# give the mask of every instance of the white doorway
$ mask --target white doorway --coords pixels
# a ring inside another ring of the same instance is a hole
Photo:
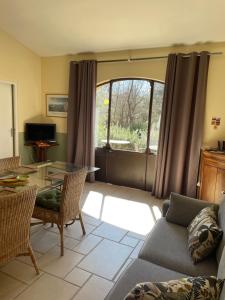
[[[0,150],[0,158],[10,157],[15,155],[16,154],[15,143],[15,118],[14,109],[15,105],[14,100],[14,85],[10,83],[0,81],[0,145],[1,143]]]

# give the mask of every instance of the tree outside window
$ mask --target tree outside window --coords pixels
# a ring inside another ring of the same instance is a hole
[[[97,87],[96,108],[96,147],[102,147],[107,146],[113,149],[141,152],[146,152],[148,147],[152,151],[157,152],[162,104],[164,87],[164,84],[156,81],[139,79],[124,79],[122,80],[114,80],[101,85]]]

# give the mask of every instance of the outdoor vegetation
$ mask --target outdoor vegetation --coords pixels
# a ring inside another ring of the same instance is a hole
[[[158,140],[162,103],[164,84],[154,81],[152,105],[152,112],[150,118],[149,117],[151,92],[152,87],[149,80],[119,80],[112,83],[111,103],[110,124],[109,141],[111,148],[143,152],[146,150],[147,144],[148,124],[150,121],[150,149],[157,151]],[[96,146],[101,147],[106,145],[107,141],[107,134],[109,111],[109,105],[110,101],[109,97],[110,91],[110,84],[107,83],[97,88],[96,132]]]

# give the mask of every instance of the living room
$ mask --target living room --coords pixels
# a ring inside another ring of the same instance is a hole
[[[220,1],[216,4],[208,1],[182,3],[176,0],[169,3],[146,1],[125,2],[81,1],[56,2],[18,0],[10,1],[2,0],[0,4],[0,72],[1,134],[0,167],[1,172],[0,195],[0,253],[0,299],[93,299],[218,299],[223,300],[225,291],[221,293],[224,277],[224,238],[221,233],[225,228],[223,196],[225,187],[225,86],[223,82],[225,75],[224,3]],[[26,237],[30,247],[26,257],[20,256],[24,251],[11,254],[12,240],[21,237],[20,230],[24,215],[14,218],[15,212],[10,212],[6,202],[7,196],[11,200],[23,197],[24,190],[29,190],[33,205],[30,209],[29,227],[30,237]],[[210,213],[199,225],[216,227],[215,232],[203,229],[208,238],[215,233],[213,248],[211,240],[204,242],[213,249],[204,252],[201,247],[203,257],[198,261],[191,251],[190,238],[192,227],[203,211]],[[204,281],[207,292],[200,298],[201,290],[195,290],[198,283]],[[181,284],[191,287],[180,294],[171,287],[179,289]],[[68,192],[71,179],[75,190]],[[215,223],[208,225],[209,219]]]

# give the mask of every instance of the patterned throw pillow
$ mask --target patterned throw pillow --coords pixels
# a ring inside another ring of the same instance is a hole
[[[193,284],[186,279],[183,279],[179,280],[172,280],[167,282],[151,283],[153,282],[140,283],[135,286],[125,298],[124,300],[151,300],[156,299],[160,300],[169,299],[176,299],[183,300],[190,299]]]
[[[188,245],[189,251],[194,262],[196,263],[202,260],[212,253],[217,246],[222,237],[223,232],[217,225],[217,206],[211,206],[203,209],[200,212],[193,220],[188,227]]]
[[[197,277],[185,278],[178,280],[172,280],[167,282],[151,283],[153,282],[140,283],[135,286],[123,300],[219,300],[220,295],[223,285],[223,280],[218,279],[213,276],[208,277]]]
[[[223,288],[224,280],[218,279],[213,276],[209,276],[211,277],[194,277],[189,279],[192,283],[193,285],[190,300],[219,300],[222,289]]]

